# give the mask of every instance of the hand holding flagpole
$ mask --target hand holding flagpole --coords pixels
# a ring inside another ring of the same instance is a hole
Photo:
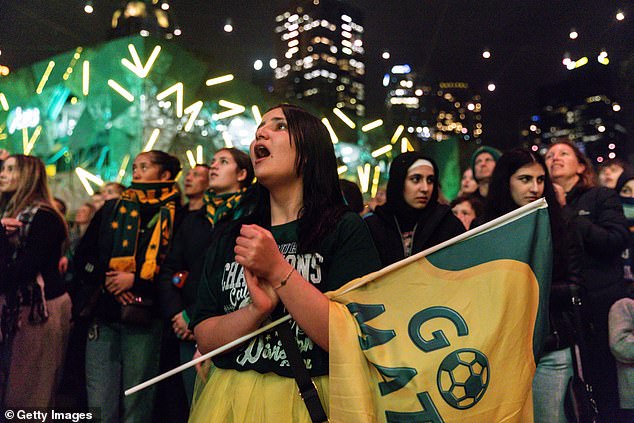
[[[157,376],[129,389],[124,392],[125,396],[128,396],[148,387],[161,381],[199,363],[211,358],[233,348],[238,345],[262,333],[267,331],[284,322],[290,320],[291,316],[287,315],[279,319],[266,325],[259,329],[243,336],[235,340],[186,363],[169,371]]]

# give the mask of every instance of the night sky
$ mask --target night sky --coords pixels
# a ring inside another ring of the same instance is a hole
[[[394,64],[407,63],[417,72],[430,80],[465,81],[483,95],[484,142],[505,148],[514,145],[518,138],[520,121],[537,112],[537,87],[563,80],[569,73],[560,61],[567,50],[573,59],[587,56],[592,62],[604,47],[611,61],[610,66],[619,87],[618,101],[622,104],[627,127],[632,131],[634,100],[634,6],[627,0],[489,0],[476,2],[472,0],[434,1],[412,0],[348,0],[365,13],[366,82],[368,119],[379,118],[382,113],[385,91],[381,84],[382,75]],[[285,8],[286,1],[243,0],[239,1],[171,0],[171,10],[184,33],[178,41],[190,50],[208,58],[218,71],[230,71],[249,82],[253,63],[258,58],[266,61],[273,56],[275,16]],[[95,12],[89,16],[83,12],[83,0],[0,0],[0,63],[14,70],[80,45],[89,46],[105,41],[112,13],[121,2],[112,0],[95,0]],[[227,18],[231,18],[234,28],[233,33],[224,33],[223,27]],[[481,55],[484,48],[491,49],[492,58],[486,61]],[[580,33],[575,41],[567,37],[572,27]],[[617,9],[626,14],[624,22],[615,20]],[[491,94],[485,89],[491,81],[498,88]],[[392,53],[389,60],[380,59],[384,49]]]

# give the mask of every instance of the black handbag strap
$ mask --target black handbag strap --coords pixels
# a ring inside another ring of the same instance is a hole
[[[584,404],[586,407],[585,412],[579,421],[588,422],[597,422],[598,410],[596,402],[594,398],[593,389],[585,375],[583,370],[584,366],[583,354],[587,352],[587,345],[585,341],[584,327],[582,313],[582,295],[581,288],[577,285],[571,285],[571,297],[576,335],[576,339],[570,349],[573,371],[573,378],[581,382],[585,391],[585,400]]]
[[[303,399],[313,423],[327,422],[328,418],[320,401],[318,392],[301,357],[297,343],[292,335],[291,330],[290,322],[285,322],[277,327],[277,331],[290,364],[291,370],[298,386],[300,395]]]

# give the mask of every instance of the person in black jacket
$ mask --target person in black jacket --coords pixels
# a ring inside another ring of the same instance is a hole
[[[573,373],[570,347],[574,341],[574,328],[572,324],[571,293],[570,286],[579,284],[581,280],[580,246],[574,237],[568,237],[572,230],[563,219],[561,209],[543,159],[540,155],[527,149],[515,149],[507,152],[498,160],[490,183],[484,222],[492,220],[540,198],[544,197],[548,203],[553,252],[553,263],[552,280],[549,301],[549,314],[550,330],[546,339],[543,352],[538,361],[533,386],[534,420],[539,423],[565,423],[564,399],[567,385]]]
[[[582,264],[583,285],[585,290],[583,313],[589,327],[588,340],[588,348],[585,361],[585,373],[593,387],[600,415],[608,421],[618,409],[618,395],[615,362],[609,350],[608,335],[608,314],[612,303],[625,296],[625,284],[623,278],[623,266],[620,253],[629,245],[629,234],[627,224],[618,195],[614,190],[602,187],[595,187],[594,172],[588,160],[575,145],[569,142],[561,141],[550,145],[545,157],[549,173],[554,183],[562,187],[565,194],[560,200],[564,205],[564,217],[571,220],[575,226],[575,235],[580,239],[584,250]]]
[[[204,195],[198,209],[190,210],[176,231],[171,250],[162,266],[159,278],[159,292],[163,317],[170,320],[174,333],[180,340],[180,358],[181,364],[191,360],[196,350],[193,334],[188,325],[195,308],[198,288],[208,247],[212,243],[214,229],[226,221],[236,219],[248,213],[249,201],[247,190],[254,179],[254,172],[249,155],[235,148],[222,148],[215,153],[210,167],[205,169],[212,178],[207,178],[207,185],[203,190]],[[190,404],[192,400],[195,377],[194,369],[188,369],[182,373],[186,393]],[[187,181],[185,193],[188,193]],[[201,170],[206,168],[198,166]]]
[[[617,181],[615,189],[619,195],[623,208],[624,214],[627,220],[630,233],[630,241],[628,247],[622,253],[624,276],[626,283],[634,283],[634,265],[634,216],[634,169],[629,166],[626,166]]]
[[[449,206],[438,204],[438,183],[439,175],[436,163],[417,152],[408,152],[397,156],[391,164],[387,189],[387,201],[385,205],[377,207],[374,213],[367,216],[365,220],[369,228],[381,259],[382,267],[394,263],[464,232],[464,226],[453,214]]]

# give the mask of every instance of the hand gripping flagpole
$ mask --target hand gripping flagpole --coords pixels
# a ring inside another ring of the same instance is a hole
[[[346,290],[342,292],[338,292],[339,295],[353,290],[378,277],[395,270],[434,252],[463,240],[487,231],[503,223],[507,223],[520,218],[538,209],[548,207],[546,200],[543,197],[533,202],[518,208],[504,215],[437,245],[429,248],[405,259],[390,265],[378,271],[369,274],[358,279],[356,284],[352,285]],[[191,361],[146,381],[129,389],[124,392],[125,396],[135,393],[199,363],[222,353],[262,333],[267,331],[280,324],[291,319],[291,315],[287,315],[255,331],[245,335],[227,344]]]
[[[211,358],[233,348],[254,337],[261,333],[265,332],[282,323],[291,319],[291,315],[287,315],[257,330],[243,336],[208,353],[179,366],[171,370],[146,381],[129,389],[124,392],[125,396],[128,396],[146,388],[193,366],[201,362]]]

